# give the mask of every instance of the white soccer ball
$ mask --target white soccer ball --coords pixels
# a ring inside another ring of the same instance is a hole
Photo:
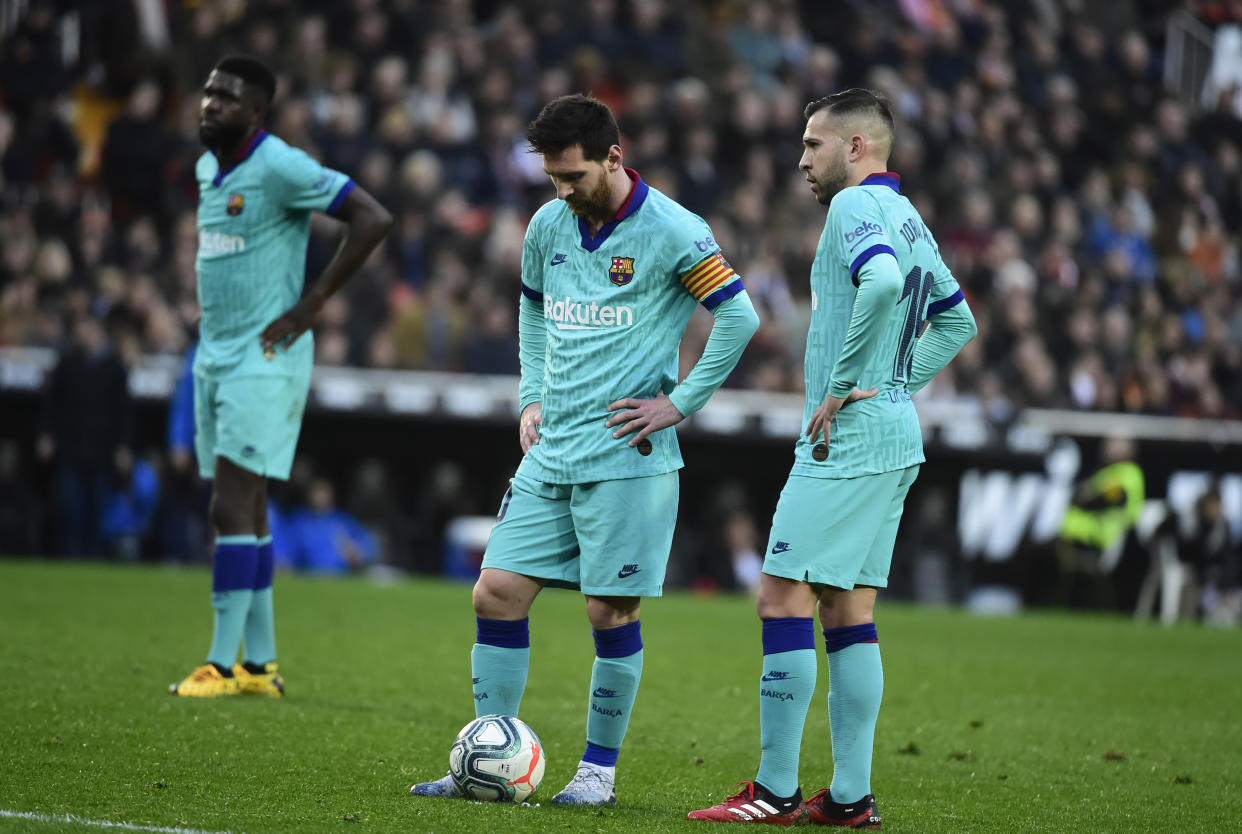
[[[495,714],[480,717],[469,723],[459,732],[450,750],[449,769],[454,782],[466,796],[477,800],[522,803],[537,789],[544,774],[546,762],[541,742],[532,729],[517,717]]]

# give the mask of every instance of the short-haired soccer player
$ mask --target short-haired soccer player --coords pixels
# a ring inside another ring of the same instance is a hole
[[[528,127],[527,138],[556,189],[556,198],[536,211],[525,235],[520,303],[521,414],[518,434],[524,457],[501,504],[473,596],[478,635],[471,654],[475,713],[517,715],[526,683],[529,655],[528,613],[535,597],[546,585],[578,589],[584,594],[596,650],[587,704],[586,747],[575,776],[551,802],[587,806],[614,804],[615,765],[637,695],[643,656],[639,616],[640,598],[661,595],[677,510],[680,455],[674,425],[701,408],[733,368],[759,322],[739,277],[725,260],[707,224],[624,167],[618,128],[609,108],[595,99],[573,94],[550,102]],[[703,354],[684,380],[677,380],[679,342],[697,302],[713,313],[714,324]],[[450,776],[413,786],[411,794],[436,796],[458,795]]]
[[[198,210],[197,296],[201,308],[200,339],[194,363],[195,448],[202,476],[213,480],[210,515],[214,535],[213,576],[214,635],[205,662],[170,689],[178,696],[205,697],[251,694],[281,697],[285,684],[277,670],[272,596],[273,552],[266,514],[268,478],[287,479],[292,464],[314,360],[311,328],[325,301],[355,273],[391,227],[391,215],[344,174],[328,169],[262,128],[276,89],[276,78],[266,65],[246,55],[221,58],[209,75],[202,91],[199,134],[207,150],[195,165],[200,195]],[[317,280],[303,296],[305,261],[312,210],[334,215],[346,224],[345,240]],[[244,641],[244,663],[235,663]]]
[[[830,207],[811,271],[811,321],[805,359],[806,404],[793,467],[774,513],[757,603],[764,654],[759,693],[762,752],[757,776],[719,805],[689,813],[689,819],[786,825],[803,821],[857,829],[881,825],[870,786],[873,737],[884,683],[873,611],[878,588],[885,588],[904,500],[924,458],[918,416],[910,399],[976,334],[974,320],[928,229],[900,188],[899,176],[886,170],[894,133],[888,103],[870,90],[850,89],[808,104],[800,165],[820,203]],[[797,778],[801,738],[817,675],[813,616],[817,608],[825,639],[830,683],[828,701],[834,769],[831,785],[803,802]]]

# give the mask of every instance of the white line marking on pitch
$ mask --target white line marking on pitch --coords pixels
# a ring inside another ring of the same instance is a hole
[[[53,815],[0,809],[0,818],[15,818],[48,823],[57,822],[133,831],[154,832],[158,834],[233,834],[227,831],[217,832],[189,828],[154,826],[104,820],[93,820],[70,814]]]

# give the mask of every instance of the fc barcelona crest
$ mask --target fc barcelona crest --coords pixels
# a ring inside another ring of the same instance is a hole
[[[238,216],[244,211],[244,199],[242,194],[229,194],[227,199],[226,208],[228,216]]]
[[[609,278],[611,282],[618,286],[623,286],[629,283],[634,277],[634,258],[630,257],[613,257],[611,267],[609,271]]]

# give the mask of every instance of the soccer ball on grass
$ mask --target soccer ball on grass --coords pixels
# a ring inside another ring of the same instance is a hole
[[[541,742],[529,726],[516,717],[495,714],[480,717],[469,723],[459,732],[450,750],[449,771],[455,783],[466,797],[483,801],[523,802],[537,789],[544,774],[546,762]]]

